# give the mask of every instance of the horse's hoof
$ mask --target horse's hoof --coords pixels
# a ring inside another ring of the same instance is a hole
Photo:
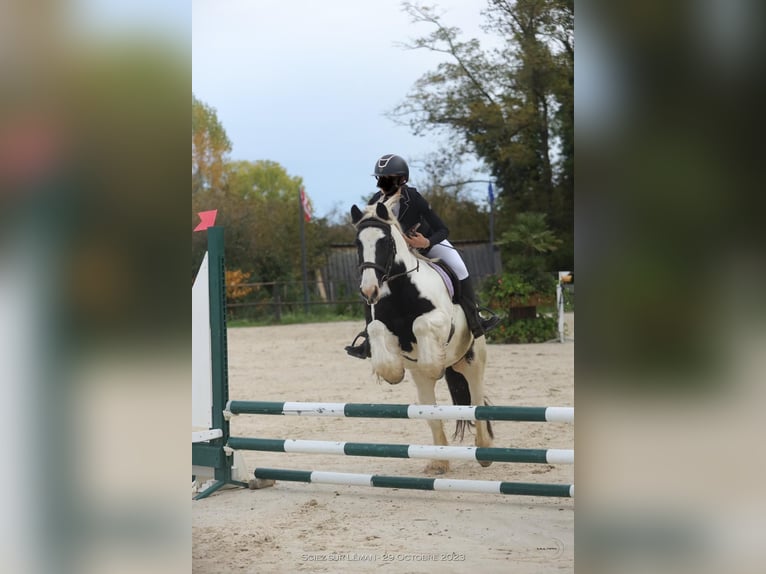
[[[404,378],[404,371],[402,371],[401,374],[398,373],[394,375],[382,376],[383,379],[388,383],[392,385],[399,384]]]
[[[478,461],[481,466],[487,468],[485,467],[489,467],[492,463],[494,461],[485,461],[481,460],[483,461]]]
[[[429,463],[425,468],[424,471],[425,474],[434,475],[441,475],[446,474],[449,469],[449,463],[446,461],[437,461]]]

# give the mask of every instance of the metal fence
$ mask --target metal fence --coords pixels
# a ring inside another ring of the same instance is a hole
[[[363,304],[359,294],[359,274],[356,248],[353,244],[334,245],[325,265],[312,273],[313,277],[306,282],[305,289],[303,281],[248,283],[227,287],[227,306],[229,319],[273,320],[279,322],[286,313],[339,314],[363,317]],[[492,252],[488,242],[454,242],[455,247],[460,251],[476,287],[489,275],[502,272],[499,251]]]
[[[247,283],[238,285],[236,290],[249,292],[236,298],[231,296],[233,288],[227,287],[227,310],[229,320],[243,319],[262,320],[272,319],[277,322],[281,321],[284,314],[309,312],[318,314],[325,313],[363,317],[363,303],[358,293],[358,281],[335,282],[309,281],[304,285],[303,281],[285,282]]]

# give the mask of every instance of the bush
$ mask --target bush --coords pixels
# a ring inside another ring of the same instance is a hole
[[[536,318],[512,320],[508,318],[503,318],[498,326],[486,335],[488,343],[505,344],[514,344],[541,343],[553,340],[558,337],[558,325],[555,317],[544,315],[538,315]]]
[[[555,300],[556,286],[556,281],[553,274],[541,274],[533,282],[519,273],[505,273],[500,276],[495,275],[487,277],[482,287],[482,299],[488,302],[492,309],[505,311],[515,306],[535,306]]]
[[[251,273],[245,272],[239,269],[227,270],[225,272],[225,281],[227,298],[234,300],[242,299],[255,290],[250,286],[247,283],[250,278]]]

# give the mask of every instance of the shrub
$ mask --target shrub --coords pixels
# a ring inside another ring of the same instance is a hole
[[[250,286],[246,286],[251,274],[237,269],[225,271],[225,278],[227,297],[232,300],[241,299],[245,297],[255,290]]]
[[[487,334],[487,339],[488,343],[509,344],[542,343],[556,339],[558,335],[558,329],[557,320],[553,317],[539,314],[536,318],[512,320],[508,318],[503,318],[497,327]]]
[[[546,274],[538,276],[535,281],[531,281],[519,273],[506,273],[500,276],[491,276],[484,282],[482,290],[482,297],[492,309],[506,311],[512,307],[521,306],[535,306],[548,302],[555,297],[556,287],[556,280],[552,274]]]

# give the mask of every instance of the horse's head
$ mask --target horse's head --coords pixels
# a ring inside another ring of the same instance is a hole
[[[363,213],[355,204],[351,209],[352,221],[357,230],[356,243],[358,251],[359,268],[361,272],[360,292],[368,304],[375,304],[383,294],[384,285],[393,274],[395,258],[397,253],[395,240],[392,232],[399,231],[398,222],[386,205],[382,203],[378,203],[373,206],[368,206]]]

